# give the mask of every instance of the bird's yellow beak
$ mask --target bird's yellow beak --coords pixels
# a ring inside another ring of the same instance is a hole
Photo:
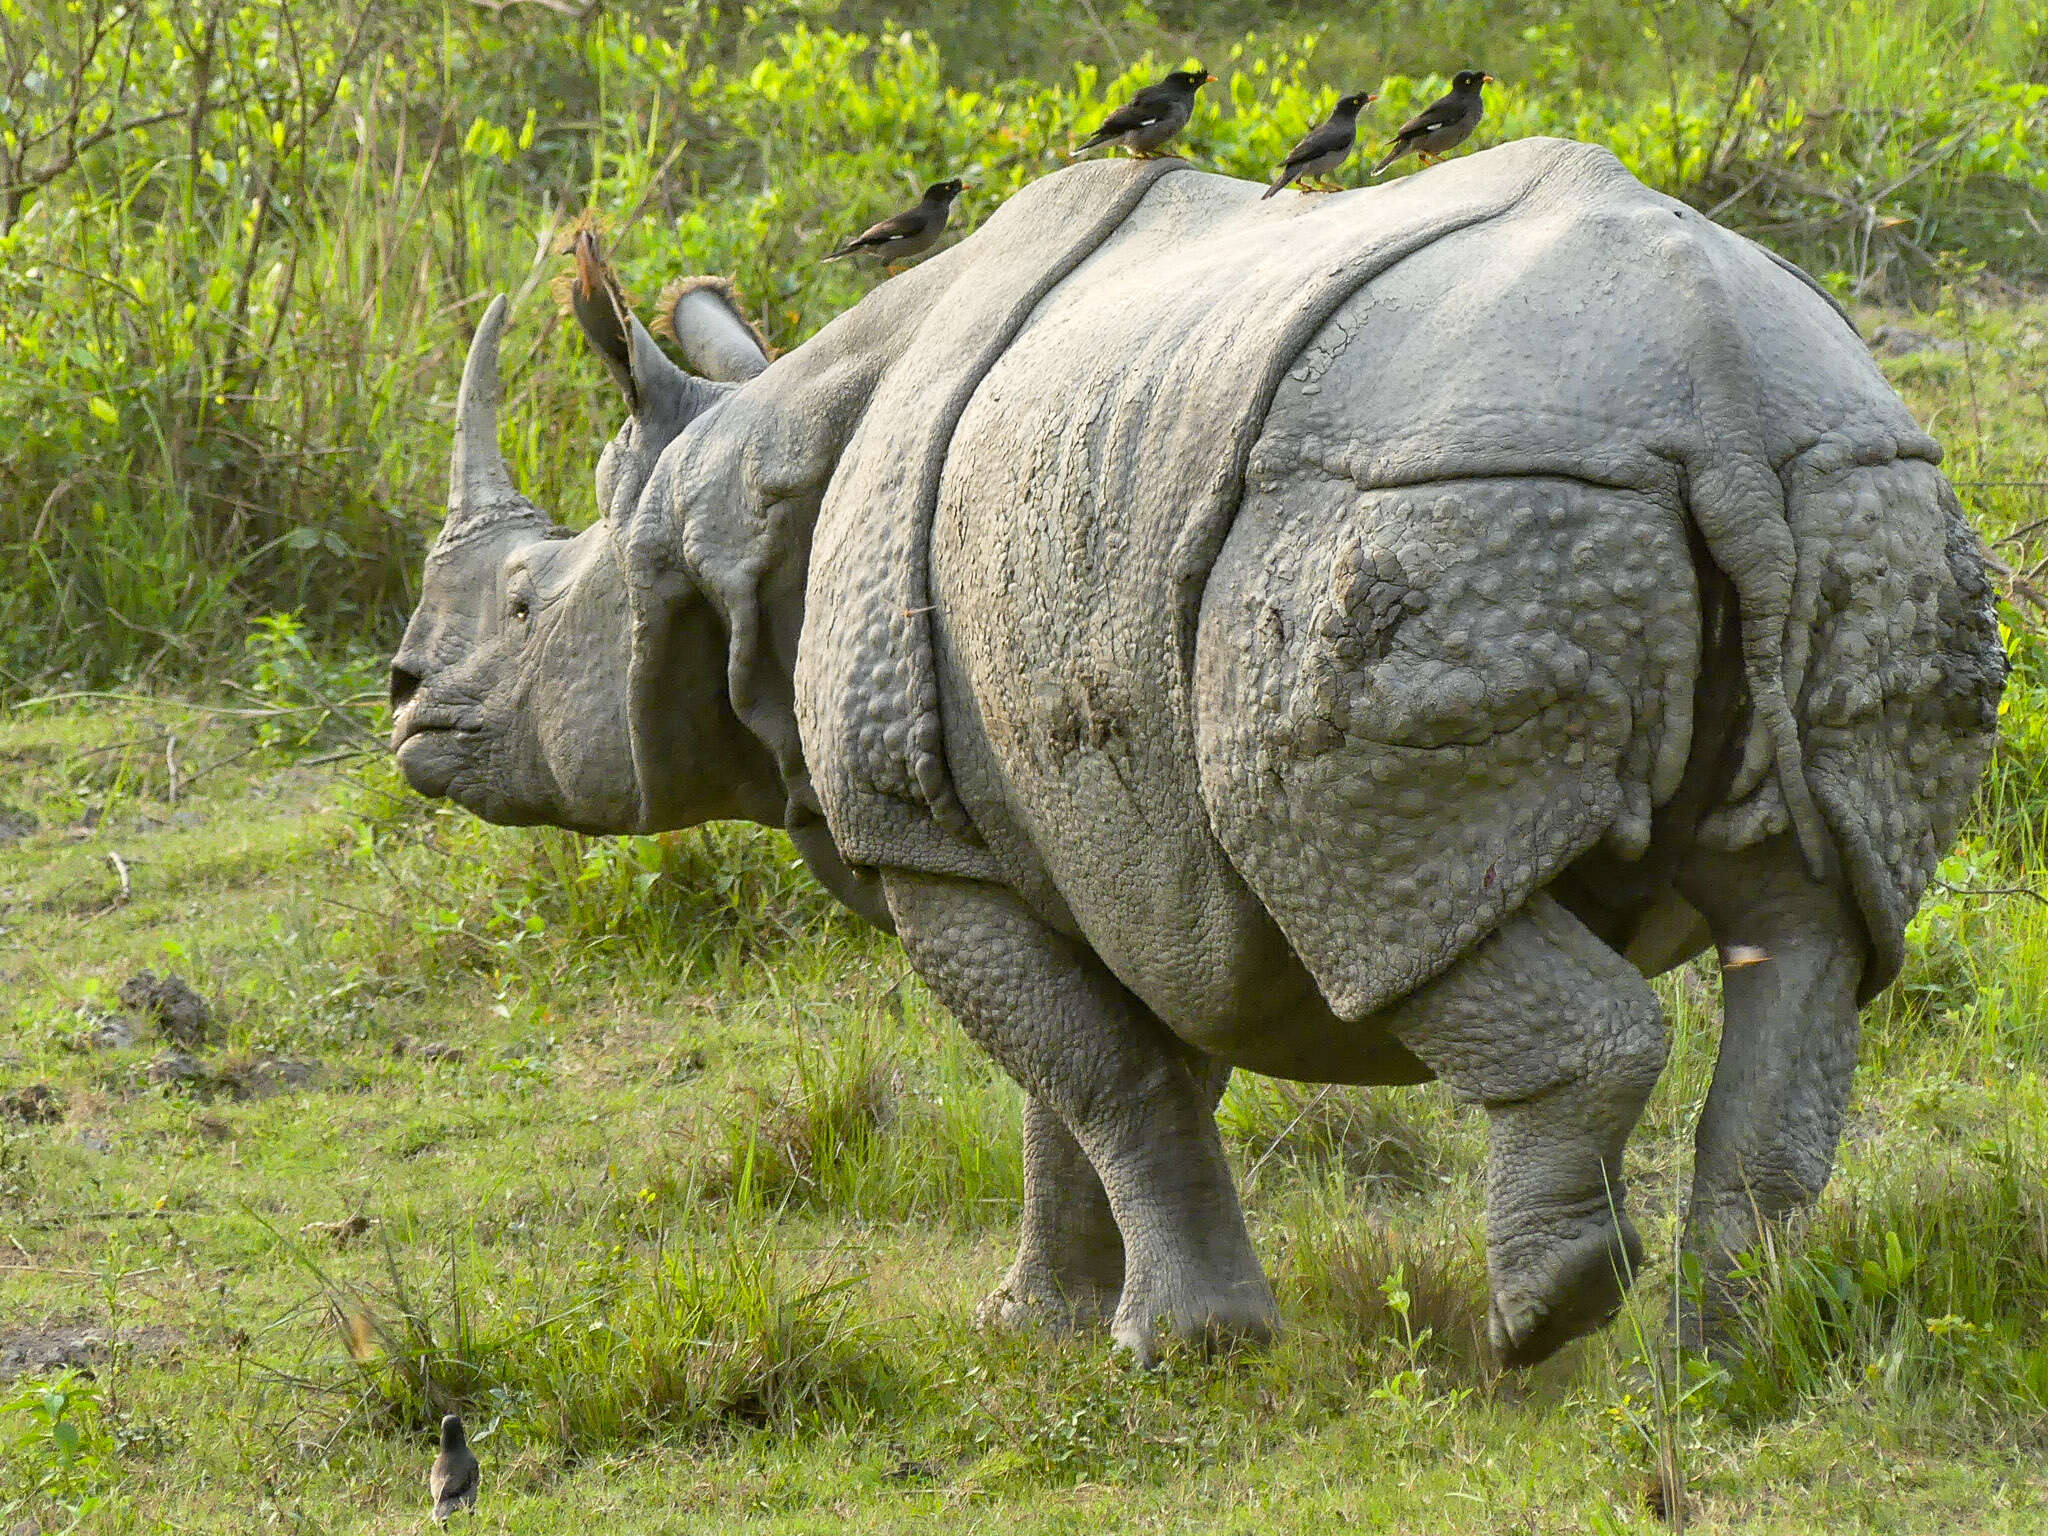
[[[1489,74],[1482,76],[1482,83],[1497,83],[1496,78]]]
[[[1216,83],[1217,79],[1213,74],[1207,74],[1204,79],[1204,83]]]

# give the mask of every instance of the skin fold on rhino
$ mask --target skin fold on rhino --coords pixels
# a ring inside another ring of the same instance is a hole
[[[495,819],[626,833],[739,816],[783,828],[834,894],[897,934],[926,984],[1028,1093],[1020,1251],[983,1312],[993,1322],[1109,1323],[1117,1343],[1150,1361],[1163,1339],[1264,1338],[1277,1326],[1272,1294],[1250,1244],[1212,1112],[1233,1067],[1319,1082],[1444,1082],[1487,1112],[1490,1329],[1504,1360],[1531,1363],[1613,1315],[1641,1251],[1624,1209],[1623,1149],[1666,1058],[1664,1018],[1644,979],[1716,943],[1769,957],[1723,974],[1723,1044],[1699,1126],[1687,1240],[1716,1278],[1766,1224],[1810,1204],[1829,1174],[1855,1061],[1858,1008],[1897,972],[1903,930],[1982,773],[2005,671],[1979,546],[1919,432],[1836,307],[1797,270],[1637,183],[1602,149],[1529,139],[1380,188],[1291,204],[1176,162],[1084,164],[1026,187],[969,239],[887,284],[771,367],[721,289],[697,285],[669,319],[688,372],[638,327],[595,340],[633,408],[596,471],[601,521],[572,538],[515,490],[495,447],[501,298],[480,324],[462,382],[448,516],[393,672],[394,746],[411,784]],[[1698,1321],[1714,1327],[1729,1296],[1717,1278]]]

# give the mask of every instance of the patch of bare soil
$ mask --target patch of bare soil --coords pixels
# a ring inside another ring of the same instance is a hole
[[[159,1362],[173,1358],[186,1341],[178,1330],[166,1327],[111,1328],[103,1325],[67,1324],[0,1333],[0,1384],[25,1375],[42,1375],[69,1368],[90,1376],[118,1350],[132,1360]]]

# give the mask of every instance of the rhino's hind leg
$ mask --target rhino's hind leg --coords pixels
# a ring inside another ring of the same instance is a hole
[[[1124,1244],[1101,1180],[1063,1121],[1037,1098],[1027,1098],[1023,1125],[1024,1181],[1018,1252],[1002,1283],[981,1303],[976,1320],[984,1326],[1047,1327],[1065,1333],[1109,1322],[1123,1290]],[[1212,1061],[1195,1071],[1213,1111],[1232,1074],[1229,1065]]]
[[[1641,1250],[1623,1208],[1623,1149],[1662,1068],[1667,1049],[1661,1007],[1638,973],[1547,895],[1541,895],[1428,986],[1384,1014],[1389,1029],[1462,1097],[1483,1105],[1489,1114],[1488,1243],[1492,1343],[1509,1365],[1530,1365],[1607,1321],[1617,1310]]]
[[[1065,1129],[1096,1172],[1122,1241],[1123,1282],[1111,1334],[1143,1364],[1155,1360],[1161,1334],[1205,1344],[1270,1337],[1278,1322],[1272,1294],[1251,1246],[1213,1116],[1215,1072],[1191,1054],[1085,947],[1045,926],[1009,891],[983,883],[889,872],[884,881],[900,938],[916,970],[967,1031]],[[1041,1142],[1047,1173],[1062,1172],[1069,1193],[1076,1186],[1061,1143]],[[1065,1209],[1051,1196],[1030,1215],[1042,1220],[1087,1219],[1085,1201]]]
[[[1813,881],[1790,839],[1781,837],[1737,854],[1698,854],[1680,884],[1689,901],[1705,915],[1725,959],[1722,975],[1724,1025],[1714,1077],[1698,1124],[1686,1244],[1702,1258],[1706,1289],[1699,1315],[1687,1320],[1688,1343],[1719,1346],[1739,1298],[1729,1285],[1734,1258],[1757,1243],[1766,1226],[1806,1209],[1829,1178],[1851,1088],[1858,1044],[1857,994],[1868,952],[1864,929],[1846,893]]]
[[[976,1319],[985,1326],[1021,1327],[1042,1326],[1065,1332],[1105,1323],[1114,1313],[1123,1286],[1124,1254],[1122,1238],[1102,1183],[1064,1122],[1037,1097],[1026,1101],[1023,1131],[1024,1181],[1018,1252],[1004,1280],[981,1304]]]

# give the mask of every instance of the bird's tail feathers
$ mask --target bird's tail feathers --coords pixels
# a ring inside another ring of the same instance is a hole
[[[1266,200],[1275,195],[1293,180],[1295,175],[1291,172],[1287,172],[1269,186],[1261,195],[1260,201]]]
[[[1408,152],[1408,145],[1395,144],[1377,163],[1372,166],[1370,174],[1377,175],[1392,165]]]

